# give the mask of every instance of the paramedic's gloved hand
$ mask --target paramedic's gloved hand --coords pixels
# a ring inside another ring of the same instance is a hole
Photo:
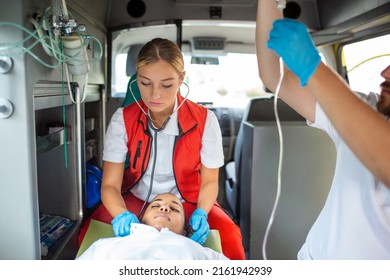
[[[115,236],[126,236],[130,234],[130,224],[133,223],[139,223],[139,221],[136,215],[128,211],[126,211],[116,216],[111,222]]]
[[[270,38],[268,42],[268,47],[274,50],[283,60],[286,65],[295,75],[299,77],[302,86],[306,85],[308,80],[313,74],[320,63],[321,59],[315,46],[305,25],[297,21],[289,19],[283,19],[281,20],[276,20],[273,24],[273,28],[270,33]]]
[[[193,235],[190,238],[196,242],[202,245],[203,245],[207,238],[208,238],[210,227],[209,229],[209,225],[207,221],[208,216],[206,212],[202,209],[201,208],[197,208],[193,213],[190,218],[189,223],[192,228],[194,231]]]

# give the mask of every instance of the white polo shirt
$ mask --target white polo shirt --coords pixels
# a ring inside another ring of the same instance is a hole
[[[298,253],[298,259],[309,259],[322,260],[327,259],[336,260],[340,259],[359,260],[390,259],[390,190],[371,173],[359,160],[345,143],[334,128],[321,107],[317,103],[315,123],[308,123],[313,127],[321,129],[328,133],[335,144],[337,153],[336,167],[332,186],[325,204],[319,216],[309,232],[305,243]],[[368,104],[375,108],[376,96],[372,94],[365,97]],[[385,147],[384,152],[388,152]]]
[[[177,118],[177,99],[176,101],[173,113],[165,128],[156,134],[154,130],[149,127],[153,137],[153,141],[150,159],[146,172],[136,187],[131,190],[136,197],[142,200],[146,200],[151,182],[152,167],[155,156],[157,156],[153,179],[152,191],[149,198],[149,202],[158,194],[168,192],[172,193],[181,199],[174,177],[172,161],[175,138],[179,133]],[[212,111],[208,110],[202,141],[202,147],[200,152],[201,162],[206,168],[218,168],[224,165],[224,158],[222,142],[222,136],[219,124],[215,115]],[[119,108],[112,117],[107,130],[103,154],[103,160],[117,163],[124,162],[128,151],[127,144],[128,140],[123,117],[123,108]],[[157,142],[157,149],[155,149],[155,142]],[[179,110],[182,110],[186,107],[180,107]]]

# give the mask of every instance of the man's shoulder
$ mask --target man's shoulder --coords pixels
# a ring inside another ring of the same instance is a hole
[[[361,99],[368,104],[373,107],[375,106],[379,99],[379,94],[372,92],[368,93],[368,94],[357,91],[354,91],[355,94]]]

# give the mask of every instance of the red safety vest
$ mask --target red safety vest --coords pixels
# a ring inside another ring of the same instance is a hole
[[[197,203],[201,183],[200,174],[200,167],[201,165],[200,152],[202,145],[202,138],[207,116],[207,108],[193,102],[186,100],[184,104],[178,109],[178,120],[179,134],[175,140],[173,158],[173,168],[176,184],[181,195],[185,201],[192,203]],[[136,103],[133,103],[123,109],[123,114],[128,140],[129,168],[125,170],[122,188],[122,193],[128,191],[134,187],[141,178],[145,172],[149,163],[150,156],[153,138],[148,128],[147,118]],[[183,102],[184,98],[179,93],[177,96],[179,106]],[[142,101],[142,99],[139,103],[146,113],[148,109]]]

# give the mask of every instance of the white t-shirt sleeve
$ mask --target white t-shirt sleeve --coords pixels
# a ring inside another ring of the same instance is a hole
[[[123,116],[123,108],[119,108],[113,115],[107,129],[104,146],[103,155],[103,160],[113,162],[120,163],[125,161],[128,149],[127,146],[127,136]]]
[[[336,145],[337,147],[340,143],[341,139],[338,133],[335,129],[333,125],[330,121],[326,114],[318,102],[316,103],[315,122],[313,123],[306,121],[309,126],[317,128],[322,130],[326,132],[331,138]],[[373,93],[369,93],[368,95],[358,92],[354,92],[357,96],[372,108],[376,111],[376,104],[378,100],[378,94]]]
[[[316,102],[315,121],[314,123],[307,121],[307,124],[312,127],[320,129],[326,132],[330,137],[336,145],[338,145],[340,140],[339,136],[335,129],[320,105]]]
[[[210,110],[208,110],[208,114],[206,120],[205,127],[202,140],[201,157],[201,161],[204,166],[208,168],[218,168],[224,165],[224,157],[222,139],[222,135],[218,120],[215,114]]]

